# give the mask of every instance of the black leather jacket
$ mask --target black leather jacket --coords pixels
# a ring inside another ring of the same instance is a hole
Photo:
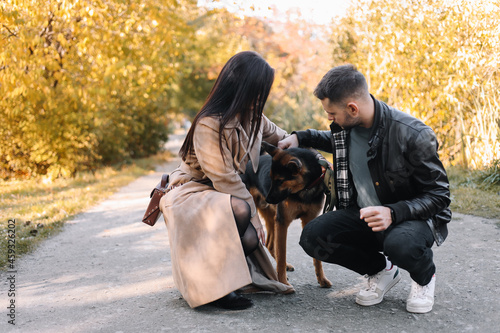
[[[437,154],[438,144],[434,131],[421,121],[382,102],[372,97],[375,104],[375,117],[369,142],[370,149],[367,154],[370,173],[380,202],[393,210],[393,223],[399,223],[409,220],[422,220],[427,222],[431,228],[437,245],[441,245],[448,233],[447,224],[451,219],[449,182],[444,168]],[[312,147],[332,154],[335,160],[335,145],[332,134],[343,130],[333,122],[330,126],[331,131],[308,130],[295,132],[301,146]],[[352,185],[352,179],[350,175],[349,179]]]

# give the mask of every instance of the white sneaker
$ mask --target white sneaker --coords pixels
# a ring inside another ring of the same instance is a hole
[[[436,278],[434,274],[432,278],[427,286],[422,286],[412,280],[411,290],[409,296],[407,300],[406,308],[408,312],[417,313],[426,313],[431,311],[434,303],[434,299],[435,283]]]
[[[384,296],[396,283],[400,281],[401,275],[397,266],[393,265],[393,267],[389,270],[385,269],[378,273],[372,276],[367,276],[367,282],[368,286],[364,289],[360,290],[356,297],[356,303],[363,306],[369,306],[377,304],[382,302]]]

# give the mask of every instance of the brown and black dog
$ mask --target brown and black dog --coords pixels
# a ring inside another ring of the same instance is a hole
[[[242,178],[253,197],[258,210],[265,221],[267,232],[266,246],[276,260],[278,280],[283,283],[289,284],[286,271],[294,271],[293,265],[287,264],[286,255],[287,228],[294,220],[300,218],[303,227],[321,213],[323,207],[325,188],[323,180],[324,174],[314,152],[303,148],[291,148],[283,150],[263,141],[262,147],[270,155],[261,155],[258,172],[254,173],[250,163],[247,167],[246,171]],[[328,288],[332,286],[331,282],[324,275],[321,261],[313,258],[317,280],[321,287]]]

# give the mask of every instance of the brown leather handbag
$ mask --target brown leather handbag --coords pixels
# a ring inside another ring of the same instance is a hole
[[[160,182],[152,191],[150,195],[151,199],[143,218],[141,221],[153,227],[161,215],[161,211],[159,207],[159,203],[161,198],[168,192],[167,189],[169,185],[169,174],[163,174]]]

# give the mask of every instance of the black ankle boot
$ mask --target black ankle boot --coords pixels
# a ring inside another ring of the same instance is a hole
[[[253,302],[249,299],[241,296],[235,293],[236,292],[232,292],[227,295],[211,303],[214,305],[218,307],[230,310],[239,310],[246,309],[252,306]]]

